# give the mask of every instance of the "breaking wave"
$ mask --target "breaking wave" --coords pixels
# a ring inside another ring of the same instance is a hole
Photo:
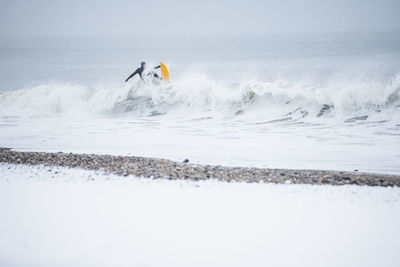
[[[149,116],[170,114],[171,115],[195,117],[206,114],[208,116],[235,117],[240,116],[244,119],[256,118],[265,122],[277,120],[297,120],[335,118],[347,121],[365,120],[372,116],[385,120],[390,120],[400,116],[400,74],[385,82],[340,82],[330,83],[320,87],[308,85],[306,83],[277,80],[273,82],[265,82],[257,80],[249,80],[241,82],[219,81],[211,79],[205,75],[187,75],[173,82],[158,84],[145,84],[139,81],[129,85],[118,86],[88,87],[77,84],[47,84],[35,87],[0,93],[0,115],[31,116],[66,116],[70,115],[87,116],[99,115],[104,116]]]

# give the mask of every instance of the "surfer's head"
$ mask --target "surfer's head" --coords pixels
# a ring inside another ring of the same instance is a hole
[[[145,68],[146,64],[146,62],[142,61],[141,63],[141,67]]]

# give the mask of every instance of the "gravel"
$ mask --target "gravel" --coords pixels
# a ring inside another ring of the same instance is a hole
[[[379,186],[400,186],[400,176],[394,175],[376,174],[356,172],[349,172],[318,170],[269,169],[264,168],[242,167],[227,167],[216,165],[204,165],[192,164],[186,159],[182,162],[178,162],[169,160],[143,157],[84,154],[65,153],[25,152],[15,151],[8,148],[0,148],[0,162],[16,164],[58,166],[84,169],[89,170],[98,170],[123,176],[133,175],[137,176],[157,179],[160,178],[173,180],[178,179],[187,179],[196,181],[200,180],[215,179],[228,182],[246,182],[250,183],[257,182],[291,184],[315,184],[346,185],[351,184],[356,185]]]

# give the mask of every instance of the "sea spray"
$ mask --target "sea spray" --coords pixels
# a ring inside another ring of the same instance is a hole
[[[0,115],[67,116],[71,115],[88,116],[145,116],[157,114],[172,114],[191,117],[198,113],[205,113],[213,117],[240,115],[246,115],[245,119],[272,119],[289,118],[297,120],[318,118],[323,119],[335,118],[342,120],[357,116],[374,116],[378,114],[381,119],[390,120],[399,115],[400,111],[400,73],[385,82],[371,81],[346,81],[328,82],[323,86],[316,86],[302,81],[296,82],[280,79],[270,82],[256,80],[234,81],[213,79],[204,74],[189,74],[167,83],[145,83],[138,81],[117,87],[109,86],[90,87],[72,83],[50,83],[34,87],[0,93]]]

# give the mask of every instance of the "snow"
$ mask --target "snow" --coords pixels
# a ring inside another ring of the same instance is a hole
[[[228,183],[213,181],[200,182],[153,180],[129,176],[121,177],[98,172],[64,168],[0,164],[0,266],[308,266],[400,266],[400,189],[351,186],[323,186]]]

